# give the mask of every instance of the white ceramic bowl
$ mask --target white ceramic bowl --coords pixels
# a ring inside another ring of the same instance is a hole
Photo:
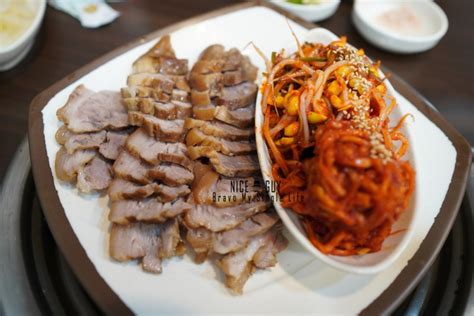
[[[401,215],[397,222],[392,226],[392,231],[404,230],[404,234],[397,234],[391,235],[385,240],[382,251],[358,256],[335,256],[323,254],[309,241],[297,215],[290,210],[282,207],[279,201],[278,192],[269,191],[269,193],[275,208],[286,228],[305,249],[321,261],[337,269],[351,273],[362,274],[375,274],[389,267],[401,254],[408,244],[412,237],[413,227],[415,221],[416,209],[413,205]],[[259,92],[256,103],[257,104],[255,120],[257,151],[260,165],[263,177],[266,183],[270,183],[273,179],[271,168],[272,165],[267,146],[262,135],[263,115],[261,107],[261,93]],[[328,44],[338,38],[337,36],[325,29],[319,28],[309,31],[304,41]],[[387,87],[388,94],[392,96],[396,95],[395,90],[387,79],[385,83]],[[395,108],[394,112],[391,114],[391,118],[399,119],[403,113],[399,113],[399,109]],[[291,52],[295,51],[297,47],[285,47],[286,51]],[[404,130],[406,136],[410,139],[410,132]],[[381,71],[379,76],[384,77]],[[409,157],[412,162],[413,164],[413,157]]]
[[[33,45],[35,37],[41,25],[44,15],[46,7],[46,0],[30,0],[37,2],[37,11],[34,18],[33,22],[25,32],[11,44],[5,47],[0,47],[0,71],[4,71],[8,70],[12,68],[20,62],[26,55],[29,51]]]
[[[333,15],[336,11],[340,3],[340,0],[321,0],[321,3],[317,4],[307,4],[303,5],[290,3],[284,0],[272,0],[272,3],[278,6],[307,21],[314,22],[321,21],[328,18]]]
[[[441,39],[446,33],[448,29],[448,20],[446,15],[442,9],[435,3],[429,0],[413,0],[409,1],[391,0],[382,1],[376,0],[357,0],[354,5],[352,13],[352,19],[354,24],[360,33],[372,44],[382,49],[392,52],[405,54],[421,52],[433,48]],[[419,26],[418,34],[403,34],[386,27],[376,19],[383,13],[401,6],[408,10],[418,18]]]

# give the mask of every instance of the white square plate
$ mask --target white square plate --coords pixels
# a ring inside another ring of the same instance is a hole
[[[279,264],[271,270],[257,273],[246,283],[243,296],[232,296],[226,289],[216,269],[209,263],[195,265],[189,256],[165,261],[162,275],[154,275],[143,272],[135,262],[124,264],[112,261],[108,255],[108,216],[107,198],[96,195],[80,195],[72,186],[59,182],[54,174],[54,158],[59,147],[53,136],[60,124],[55,115],[57,109],[64,104],[68,96],[77,85],[82,84],[94,90],[117,90],[126,85],[126,79],[131,70],[131,63],[156,42],[158,34],[170,33],[173,46],[179,58],[188,58],[191,65],[195,62],[200,52],[210,44],[219,43],[228,48],[235,47],[242,49],[252,40],[266,55],[290,44],[292,39],[284,16],[266,7],[245,4],[235,9],[226,9],[228,13],[219,16],[215,13],[176,25],[147,37],[147,42],[135,42],[114,52],[87,66],[40,94],[32,103],[30,114],[30,143],[35,179],[44,211],[55,238],[76,274],[98,305],[108,312],[118,311],[122,302],[135,314],[183,314],[192,315],[229,313],[240,314],[293,314],[297,313],[350,314],[359,313],[384,292],[398,276],[418,249],[437,216],[449,186],[451,212],[456,213],[465,184],[464,174],[468,171],[466,153],[462,153],[462,161],[455,165],[457,152],[450,139],[411,103],[401,95],[397,95],[400,111],[414,114],[416,120],[408,126],[417,176],[415,204],[421,214],[413,227],[413,237],[396,261],[387,269],[377,275],[354,275],[338,271],[317,260],[286,233],[290,241],[289,247],[278,256]],[[263,72],[263,63],[252,48],[243,50]],[[304,38],[308,29],[290,20],[291,25],[298,37]],[[459,180],[455,187],[450,186],[454,171]],[[407,281],[407,288],[412,287],[414,280]],[[437,240],[442,244],[446,235]]]

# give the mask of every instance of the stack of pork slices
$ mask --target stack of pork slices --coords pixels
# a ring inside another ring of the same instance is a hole
[[[188,95],[190,90],[185,77],[188,72],[187,60],[177,59],[171,45],[169,36],[164,36],[159,42],[133,64],[133,72],[128,78],[126,87],[121,89],[123,100],[128,110],[128,119],[130,124],[138,127],[126,140],[125,147],[113,165],[114,177],[109,188],[110,208],[109,219],[111,223],[109,250],[111,257],[118,261],[141,260],[142,268],[148,272],[161,273],[163,259],[184,254],[185,248],[180,236],[179,216],[191,208],[187,200],[190,190],[189,186],[193,180],[193,165],[187,154],[187,148],[184,143],[185,133],[184,119],[191,115],[192,110]]]
[[[78,85],[70,95],[65,105],[57,111],[57,118],[64,123],[58,130],[56,134],[56,140],[62,146],[56,155],[55,166],[55,171],[58,178],[63,181],[74,183],[79,191],[86,193],[107,189],[112,179],[111,166],[121,150],[126,138],[130,132],[126,109],[118,92],[108,91],[93,92],[82,85]]]
[[[246,282],[255,269],[273,267],[276,263],[276,254],[286,248],[288,242],[281,233],[281,225],[274,210],[269,209],[270,204],[262,187],[262,179],[257,176],[259,169],[254,138],[254,117],[257,88],[254,82],[257,74],[257,68],[252,65],[249,59],[234,48],[226,51],[222,45],[212,45],[203,51],[190,73],[191,97],[193,108],[193,118],[186,119],[186,126],[189,130],[186,137],[186,142],[190,158],[200,162],[195,162],[191,201],[194,206],[184,214],[183,222],[187,229],[186,238],[196,253],[195,260],[200,263],[210,256],[215,260],[226,276],[226,284],[234,293],[241,294]]]

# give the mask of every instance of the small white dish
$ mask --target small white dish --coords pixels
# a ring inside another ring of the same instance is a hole
[[[268,190],[274,206],[282,221],[288,230],[299,243],[309,252],[317,258],[330,266],[342,271],[358,274],[376,274],[388,268],[403,252],[412,237],[417,208],[412,205],[405,211],[392,228],[392,231],[404,230],[404,234],[397,234],[389,236],[385,241],[381,251],[358,256],[335,256],[323,254],[310,242],[298,216],[290,210],[282,207],[277,191]],[[257,106],[256,111],[255,120],[257,151],[260,165],[265,183],[272,183],[273,179],[272,172],[272,164],[268,149],[262,135],[263,117],[263,113],[261,107],[261,93],[259,93],[256,102]],[[315,42],[322,43],[326,45],[339,38],[336,35],[325,29],[321,28],[310,30],[302,40],[309,42]],[[385,81],[389,95],[394,97],[398,94],[388,80]],[[401,117],[402,114],[399,108],[395,108],[394,112],[390,117],[395,119]],[[297,47],[284,47],[286,51],[291,52],[295,51]],[[404,133],[410,139],[410,131],[405,129]],[[413,157],[408,157],[414,166]],[[385,77],[383,73],[380,70],[380,76]]]
[[[316,22],[324,20],[328,18],[333,15],[336,11],[340,3],[340,0],[321,0],[321,3],[315,4],[296,4],[288,2],[285,0],[272,0],[272,3],[278,6],[283,9],[288,11],[297,16],[307,21],[312,22]]]
[[[36,11],[35,16],[30,26],[12,43],[4,47],[0,47],[0,71],[6,71],[12,68],[18,64],[27,54],[33,45],[36,35],[41,25],[44,15],[46,7],[46,0],[30,0],[36,7]]]
[[[361,34],[371,43],[380,48],[391,52],[405,54],[422,52],[433,48],[441,39],[446,33],[448,29],[448,19],[445,13],[435,2],[428,0],[414,0],[410,1],[392,0],[383,1],[373,0],[356,0],[353,7],[352,16],[353,23]]]

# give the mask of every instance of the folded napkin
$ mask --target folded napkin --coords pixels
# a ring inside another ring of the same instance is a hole
[[[96,28],[106,24],[110,23],[118,17],[119,13],[106,4],[104,0],[49,0],[48,3],[56,9],[67,13],[79,20],[82,26],[88,28]]]

